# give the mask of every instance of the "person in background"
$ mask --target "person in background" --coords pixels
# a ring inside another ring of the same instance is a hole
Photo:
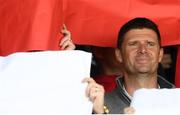
[[[111,91],[117,87],[116,83],[116,79],[118,76],[122,76],[122,67],[121,63],[118,62],[115,55],[115,48],[111,47],[105,47],[91,46],[91,51],[95,60],[96,65],[95,70],[92,66],[92,71],[96,70],[97,74],[92,76],[95,81],[103,86],[106,92],[110,92]]]
[[[118,61],[122,63],[123,71],[123,77],[119,77],[117,80],[117,88],[110,92],[106,94],[102,85],[98,84],[91,78],[86,78],[82,81],[89,83],[86,90],[86,94],[93,103],[93,112],[99,114],[103,113],[118,114],[124,114],[124,109],[130,106],[132,96],[135,91],[142,88],[173,88],[174,86],[166,80],[157,74],[158,65],[161,61],[163,56],[163,49],[161,46],[161,38],[160,33],[156,24],[152,21],[150,19],[138,17],[131,20],[124,24],[121,28],[119,32],[117,45],[118,49],[116,50],[116,54]]]
[[[165,47],[164,48],[164,54],[161,62],[160,65],[159,63],[158,74],[162,76],[167,80],[173,84],[175,84],[175,74],[176,62],[177,50],[176,46],[167,46]]]

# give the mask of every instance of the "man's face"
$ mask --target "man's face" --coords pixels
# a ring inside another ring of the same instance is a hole
[[[132,74],[139,73],[153,73],[157,71],[158,63],[160,62],[163,55],[163,49],[160,49],[159,42],[158,44],[158,39],[156,34],[153,30],[147,29],[143,28],[145,29],[133,29],[129,31],[125,34],[123,43],[122,44],[121,57],[122,55],[122,61],[126,70]]]

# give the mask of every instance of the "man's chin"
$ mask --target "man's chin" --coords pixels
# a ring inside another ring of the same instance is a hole
[[[150,69],[149,71],[149,68],[138,68],[138,72],[142,74],[146,74],[149,73]]]
[[[148,74],[150,72],[144,71],[139,71],[139,74]]]

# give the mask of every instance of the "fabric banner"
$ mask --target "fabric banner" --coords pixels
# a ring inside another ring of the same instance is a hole
[[[114,1],[108,0],[66,0],[65,18],[65,22],[68,26],[72,33],[75,43],[80,44],[85,44],[103,46],[116,46],[117,36],[120,27],[128,20],[135,17],[146,17],[151,19],[155,21],[158,25],[160,29],[162,36],[162,43],[164,46],[169,45],[180,44],[180,33],[177,28],[180,28],[180,22],[179,24],[180,15],[177,13],[180,12],[180,0],[112,0]]]
[[[0,29],[0,55],[6,55],[15,52],[23,51],[42,50],[52,50],[59,49],[58,45],[59,43],[60,37],[59,33],[61,29],[62,23],[63,17],[62,19],[63,13],[62,0],[0,0],[0,20],[1,24]]]
[[[5,0],[0,0],[0,19],[1,23],[0,30],[0,55],[6,55],[14,52],[21,51],[44,50],[55,50],[59,49],[58,44],[60,40],[60,36],[58,34],[61,28],[62,24],[64,21],[70,31],[71,31],[74,43],[79,44],[86,45],[107,46],[114,47],[116,46],[117,36],[120,27],[128,20],[135,17],[139,16],[143,17],[147,17],[155,21],[158,25],[160,29],[162,36],[162,45],[169,45],[180,44],[180,34],[178,30],[180,26],[179,22],[180,16],[177,12],[180,12],[180,0],[153,0],[155,1],[149,0],[113,0],[113,2],[109,0],[43,0],[13,0],[9,1]]]

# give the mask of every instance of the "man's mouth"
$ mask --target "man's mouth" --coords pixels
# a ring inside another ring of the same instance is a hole
[[[136,62],[142,64],[148,63],[150,61],[148,57],[142,56],[143,57],[138,57],[136,58]]]

